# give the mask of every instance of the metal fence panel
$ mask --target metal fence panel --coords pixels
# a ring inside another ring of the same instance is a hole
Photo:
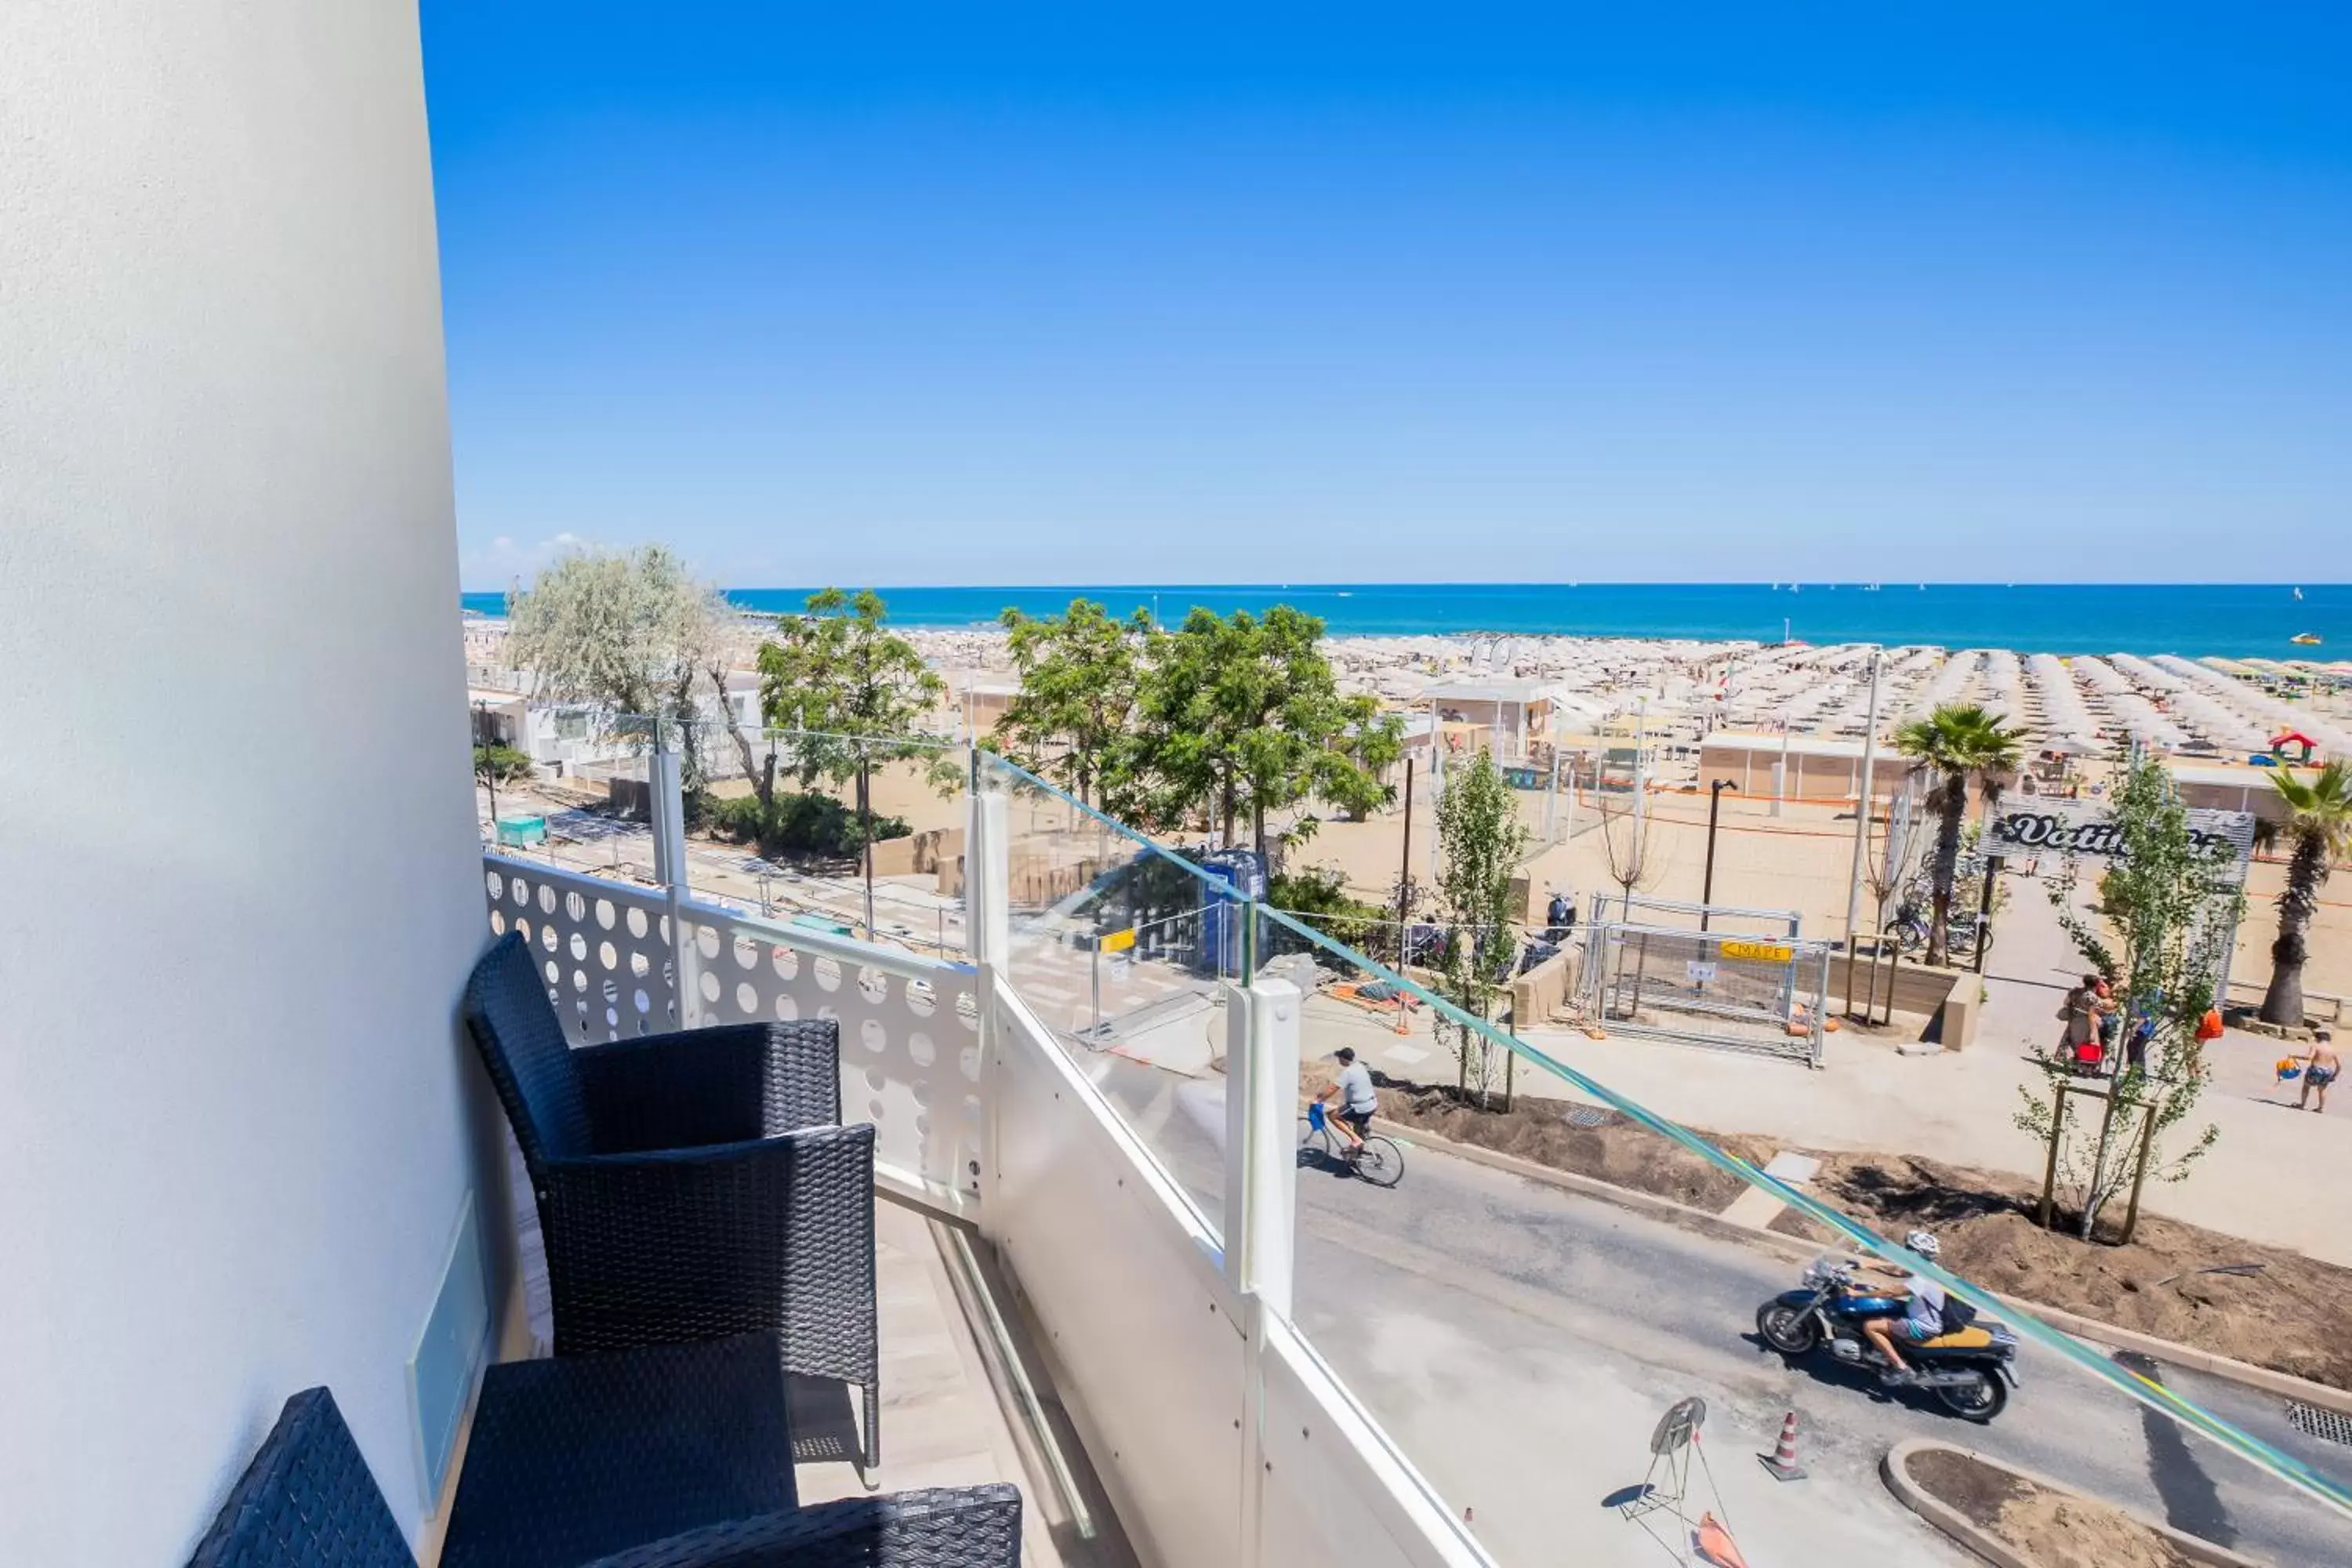
[[[1604,890],[1593,894],[1592,918],[1596,922],[1614,921],[1634,925],[1701,928],[1723,934],[1769,934],[1794,939],[1801,936],[1801,914],[1795,910],[1702,903],[1662,899],[1639,891],[1613,893]]]
[[[1829,943],[1791,938],[1602,921],[1589,927],[1583,993],[1586,1016],[1611,1032],[1661,1037],[1821,1064],[1826,1018]]]

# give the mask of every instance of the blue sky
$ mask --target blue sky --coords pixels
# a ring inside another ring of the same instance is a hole
[[[670,542],[726,584],[1323,580],[2352,579],[2352,7],[1832,5],[1260,8],[677,5],[423,0],[466,586],[498,588],[568,541]]]

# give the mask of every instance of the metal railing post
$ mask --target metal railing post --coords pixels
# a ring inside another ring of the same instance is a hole
[[[1297,1170],[1301,1002],[1297,989],[1286,981],[1269,979],[1228,992],[1226,1027],[1224,1219],[1224,1272],[1235,1290],[1255,1294],[1272,1310],[1286,1319],[1291,1313],[1295,1248],[1294,1226]]]
[[[1223,1246],[1224,1277],[1241,1299],[1244,1344],[1241,1424],[1244,1438],[1239,1533],[1240,1568],[1258,1568],[1265,1560],[1265,1348],[1268,1319],[1290,1319],[1293,1299],[1301,999],[1297,989],[1286,981],[1270,979],[1228,989]],[[1247,911],[1255,922],[1255,900]]]
[[[656,879],[663,885],[671,946],[676,1022],[678,1027],[692,1027],[699,1021],[700,999],[694,967],[695,944],[687,931],[682,909],[689,894],[685,843],[681,771],[679,753],[665,745],[665,735],[657,725],[648,769],[648,789],[653,833]]]
[[[1001,795],[974,792],[970,797],[963,877],[967,954],[985,975],[1003,969],[1009,957],[1009,855],[1006,803]]]
[[[1817,1068],[1824,1066],[1827,1023],[1827,997],[1829,994],[1832,955],[1825,943],[1821,952],[1818,984],[1811,1014],[1811,1066]]]
[[[999,1238],[990,1223],[989,1195],[997,1191],[996,1168],[1001,1132],[1001,1089],[1004,1078],[998,988],[1009,983],[1009,837],[1006,800],[1000,795],[981,791],[976,763],[968,805],[963,877],[967,953],[977,970],[976,996],[980,1011],[982,1075],[977,1092],[984,1109],[979,1177],[982,1232],[992,1242]]]

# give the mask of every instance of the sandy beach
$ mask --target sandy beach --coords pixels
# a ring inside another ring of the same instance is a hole
[[[1580,899],[1612,885],[1601,816],[1622,809],[1638,756],[1650,823],[1648,893],[1696,902],[1703,891],[1709,800],[1701,784],[1702,760],[1748,752],[1747,785],[1720,801],[1714,900],[1800,912],[1807,932],[1843,937],[1847,918],[1860,755],[1870,725],[1870,664],[1878,650],[1876,791],[1882,811],[1906,774],[1889,741],[1896,725],[1946,702],[1979,702],[2027,733],[2041,790],[2102,794],[2116,747],[2133,742],[2170,758],[2189,805],[2262,811],[2273,795],[2261,757],[2284,731],[2309,737],[2323,755],[2352,755],[2352,664],[2122,655],[2065,658],[2006,650],[1514,636],[1332,637],[1325,646],[1344,690],[1370,693],[1403,716],[1418,782],[1408,867],[1401,808],[1359,822],[1327,819],[1286,858],[1293,866],[1333,868],[1360,897],[1386,901],[1405,872],[1428,882],[1434,836],[1430,766],[1484,749],[1519,771],[1521,813],[1532,837],[1527,876],[1532,921],[1553,889]],[[950,685],[942,727],[983,735],[1018,684],[1003,633],[980,628],[907,633]],[[2352,888],[2324,895],[2312,933],[2307,983],[2315,994],[2352,994]],[[2252,866],[2232,978],[2262,981],[2285,868],[2267,855]],[[1810,763],[1792,757],[1775,789],[1784,748],[1822,747]],[[926,803],[912,798],[891,807],[923,815]],[[1861,926],[1877,923],[1866,888]]]

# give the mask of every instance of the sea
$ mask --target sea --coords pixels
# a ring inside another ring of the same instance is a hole
[[[893,624],[929,629],[992,625],[1007,606],[1037,616],[1059,613],[1075,597],[1095,600],[1120,617],[1140,609],[1171,625],[1197,605],[1223,614],[1286,604],[1320,617],[1330,635],[1542,635],[1938,646],[2072,654],[2126,653],[2329,659],[2352,647],[2352,584],[1318,584],[904,587],[878,589]],[[750,612],[787,613],[800,609],[810,590],[800,588],[729,589],[729,598]],[[464,608],[491,616],[504,613],[502,594],[463,595]],[[2322,638],[2316,647],[2290,641],[2304,633]]]

